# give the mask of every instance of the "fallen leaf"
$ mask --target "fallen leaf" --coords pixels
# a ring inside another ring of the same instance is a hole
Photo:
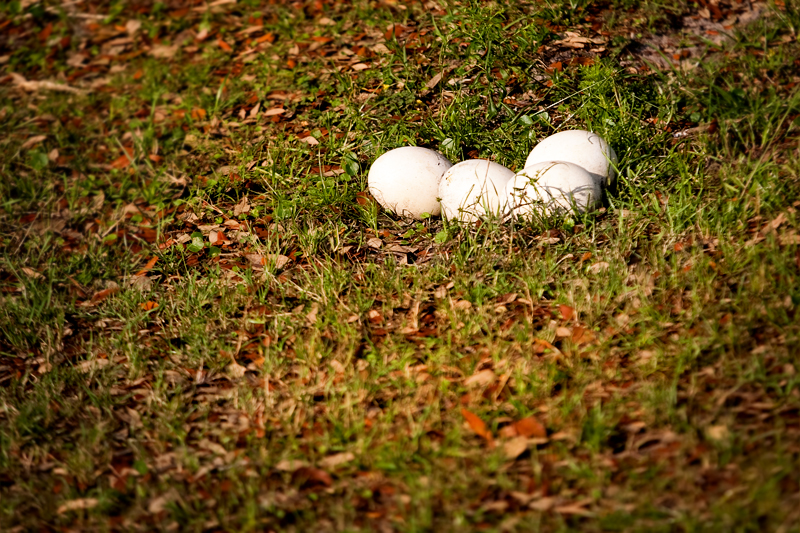
[[[597,262],[588,267],[588,272],[592,274],[596,274],[600,272],[607,271],[610,266],[608,262]]]
[[[488,385],[493,382],[496,378],[495,374],[491,369],[487,369],[476,373],[464,380],[464,386],[468,387],[474,385],[484,386]]]
[[[562,316],[562,320],[569,321],[575,314],[575,309],[569,306],[564,304],[559,304],[559,310]]]
[[[579,49],[584,48],[584,45],[589,44],[603,44],[606,42],[602,39],[594,39],[581,36],[579,33],[573,32],[565,32],[565,38],[556,42],[552,43],[564,47]]]
[[[142,276],[146,274],[149,270],[151,270],[158,260],[158,256],[153,256],[148,262],[140,271],[133,275],[136,276]]]
[[[338,466],[349,462],[355,459],[355,455],[350,452],[344,452],[326,457],[318,462],[320,466],[326,469],[332,469]]]
[[[140,20],[133,19],[129,19],[125,25],[125,30],[131,37],[138,31],[142,24]]]
[[[718,442],[722,442],[727,441],[730,435],[730,432],[727,426],[723,425],[713,425],[715,426],[708,427],[706,431],[707,436],[712,440]]]
[[[440,72],[434,76],[426,83],[426,87],[429,89],[433,89],[441,80],[444,74],[444,72]]]
[[[308,463],[302,460],[284,459],[276,464],[275,467],[276,470],[284,472],[293,472],[303,467],[308,465]]]
[[[75,94],[84,94],[86,91],[58,83],[46,80],[38,81],[31,81],[16,73],[10,73],[10,75],[16,86],[17,86],[24,90],[31,92],[35,92],[41,90],[48,90],[64,92],[69,92]]]
[[[518,421],[513,424],[518,434],[527,438],[546,438],[547,436],[546,428],[533,416],[529,416]]]
[[[306,315],[306,320],[309,325],[314,325],[317,321],[319,309],[319,305],[315,302],[316,303],[312,303],[310,310]]]
[[[784,213],[780,213],[777,217],[767,224],[760,230],[759,235],[764,236],[777,229],[788,219]]]
[[[556,336],[559,337],[570,337],[572,336],[572,332],[570,328],[561,326],[563,327],[558,327],[556,330]]]
[[[172,488],[165,493],[150,500],[148,507],[148,512],[152,514],[156,514],[165,510],[167,505],[179,497],[176,489]]]
[[[29,267],[22,267],[22,271],[27,277],[39,280],[40,279],[44,279],[44,276],[40,273],[33,269]]]
[[[364,63],[357,63],[351,66],[351,68],[356,71],[360,71],[365,70],[369,68],[369,65]]]
[[[227,52],[231,52],[232,51],[232,47],[226,42],[220,38],[220,39],[217,40],[217,45],[223,50]]]
[[[576,503],[574,504],[569,504],[555,507],[554,511],[560,514],[581,516],[588,517],[594,516],[594,513],[584,508],[581,503]]]
[[[534,510],[544,512],[552,509],[555,503],[555,498],[549,497],[544,497],[537,500],[533,501],[528,504],[528,507]]]
[[[245,375],[247,368],[234,362],[228,365],[227,370],[232,377],[237,379],[242,377]]]
[[[111,287],[97,292],[92,296],[91,301],[93,303],[97,303],[103,300],[109,296],[114,294],[119,291],[119,287]]]
[[[491,432],[486,425],[477,415],[462,407],[461,412],[472,431],[490,443],[492,442],[492,436]]]
[[[57,514],[62,514],[69,511],[90,509],[95,507],[99,502],[99,500],[95,498],[81,498],[68,501],[58,507]]]
[[[263,112],[263,115],[267,117],[279,115],[283,114],[287,111],[284,108],[280,107],[275,107],[277,108],[272,108],[267,110]]]
[[[323,470],[311,467],[301,467],[294,472],[292,476],[293,481],[302,487],[307,488],[315,486],[324,486],[328,487],[332,485],[333,481],[329,473]]]
[[[150,311],[159,307],[159,304],[153,301],[147,301],[142,303],[138,306],[143,310],[146,311]]]
[[[22,150],[26,150],[43,141],[48,137],[45,135],[36,135],[38,136],[33,136],[27,139],[20,147]]]
[[[263,268],[274,263],[276,270],[279,270],[286,266],[290,261],[289,257],[278,254],[269,254],[265,255],[259,254],[244,254],[244,256],[251,264],[254,268]]]
[[[83,361],[75,365],[75,369],[80,372],[85,373],[89,372],[93,370],[107,366],[111,362],[107,359],[94,359],[92,360]]]
[[[247,196],[244,196],[234,207],[234,216],[237,217],[241,215],[241,214],[245,214],[249,212],[251,208],[250,202]]]
[[[310,135],[309,135],[299,140],[302,142],[308,144],[312,146],[318,145],[320,144],[318,140],[312,136]]]
[[[178,45],[172,46],[162,45],[158,44],[153,46],[150,50],[150,55],[156,58],[170,59],[175,55],[178,49]]]
[[[518,436],[504,443],[503,447],[506,458],[511,460],[515,459],[527,450],[527,438],[523,436]]]
[[[458,300],[453,304],[453,308],[457,310],[467,310],[471,308],[472,307],[472,303],[470,301],[466,300]]]

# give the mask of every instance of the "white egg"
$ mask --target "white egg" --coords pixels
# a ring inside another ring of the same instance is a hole
[[[465,222],[473,222],[488,214],[499,215],[503,210],[504,205],[502,197],[506,183],[514,177],[514,172],[499,164],[485,160],[466,160],[455,165],[444,174],[440,183],[439,192],[443,214],[447,219],[455,219]]]
[[[596,205],[601,196],[600,183],[583,168],[575,164],[561,161],[538,162],[524,169],[515,175],[507,184],[504,192],[507,207],[512,217],[530,219],[536,216],[548,216],[554,214],[575,211],[582,213]]]
[[[524,168],[528,168],[536,163],[551,161],[563,161],[579,165],[585,169],[604,187],[613,185],[615,178],[615,167],[618,161],[615,153],[605,139],[592,132],[581,130],[570,130],[557,133],[546,138],[534,147],[526,160]]]
[[[368,190],[381,206],[401,216],[420,219],[424,213],[435,215],[441,214],[438,199],[439,183],[444,173],[454,165],[438,152],[420,147],[402,147],[385,152],[374,162],[369,171],[368,178]]]

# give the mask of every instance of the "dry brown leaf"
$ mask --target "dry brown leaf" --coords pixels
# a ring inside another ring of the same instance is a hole
[[[607,271],[610,266],[608,262],[602,262],[602,261],[593,264],[587,268],[589,273],[594,274],[598,274],[596,273]]]
[[[575,310],[574,308],[564,304],[559,304],[559,310],[562,316],[562,320],[569,321],[575,314]]]
[[[48,90],[73,93],[74,94],[84,94],[86,91],[77,88],[46,80],[38,81],[28,80],[16,73],[9,73],[15,85],[26,91],[33,92],[41,90]]]
[[[143,268],[135,274],[133,275],[136,276],[143,276],[150,270],[151,270],[158,260],[158,256],[153,256]],[[191,238],[188,239],[191,240]]]
[[[301,467],[294,472],[292,476],[293,481],[303,487],[324,486],[329,487],[333,484],[333,480],[327,472],[321,469],[310,467]]]
[[[453,304],[453,308],[457,310],[467,310],[471,308],[472,307],[472,303],[470,301],[466,300],[458,300]]]
[[[286,472],[293,472],[303,467],[308,465],[308,463],[304,461],[300,460],[284,459],[276,464],[275,467],[276,470]]]
[[[140,20],[133,19],[129,19],[125,25],[125,29],[129,36],[133,36],[138,31],[142,24]]]
[[[48,137],[45,135],[36,135],[38,136],[33,136],[27,139],[20,147],[22,150],[26,150],[43,141]]]
[[[302,142],[310,145],[311,146],[315,146],[320,144],[318,140],[312,136],[310,135],[309,135],[299,140]]]
[[[179,47],[177,45],[171,46],[157,44],[153,46],[150,50],[150,55],[156,58],[171,59],[177,52]]]
[[[275,107],[277,108],[272,108],[265,111],[263,113],[264,116],[267,117],[280,115],[285,113],[286,111],[284,108],[280,107]]]
[[[605,42],[603,39],[582,37],[579,33],[573,32],[565,32],[565,38],[552,43],[560,46],[578,49],[584,48],[585,44],[604,44]]]
[[[245,375],[247,368],[234,362],[228,365],[227,370],[232,377],[237,379],[242,377]]]
[[[462,415],[466,420],[471,430],[491,444],[492,441],[492,435],[486,424],[477,415],[462,407],[461,410]]]
[[[780,213],[777,217],[764,226],[759,233],[764,236],[777,229],[788,219],[784,213]]]
[[[251,208],[250,202],[247,196],[244,196],[234,207],[234,213],[233,211],[235,217],[239,217],[241,214],[245,214],[249,212]]]
[[[259,254],[244,254],[244,256],[251,264],[255,268],[263,268],[274,263],[276,270],[279,270],[286,266],[291,260],[286,256],[278,254],[269,254],[265,255]]]
[[[495,373],[491,369],[487,369],[476,373],[464,380],[464,386],[468,387],[474,385],[485,386],[490,384],[495,381],[496,377]]]
[[[69,511],[90,509],[95,507],[99,502],[99,500],[95,498],[81,498],[68,501],[58,507],[57,514],[61,514],[65,513]]]
[[[172,488],[165,493],[150,500],[148,507],[148,512],[155,514],[162,512],[168,504],[178,498],[179,496],[176,489]]]
[[[214,8],[230,4],[235,4],[238,0],[217,0],[217,1],[197,7],[192,8],[192,11],[199,12],[211,11]]]
[[[578,503],[563,505],[554,508],[555,512],[560,514],[581,516],[588,517],[594,516],[594,513],[584,508],[584,502],[578,502]]]
[[[426,87],[429,89],[433,89],[441,80],[444,74],[444,72],[440,72],[434,76],[426,83]]]
[[[546,428],[533,416],[529,416],[518,421],[513,424],[518,434],[527,438],[546,438],[547,436]]]
[[[351,66],[351,68],[356,71],[360,71],[365,70],[370,68],[368,64],[362,63],[357,63]]]
[[[718,442],[722,442],[727,441],[730,435],[730,432],[727,426],[723,425],[716,425],[709,427],[706,431],[707,436],[712,440]]]
[[[22,271],[27,277],[39,280],[40,279],[44,279],[43,275],[37,271],[31,268],[27,267],[22,267]]]
[[[325,469],[333,469],[338,466],[349,462],[355,459],[355,455],[350,452],[343,452],[337,454],[326,457],[319,461],[319,466]]]
[[[309,325],[312,325],[316,323],[319,310],[319,306],[316,302],[312,304],[310,310],[306,315],[306,320]]]
[[[523,436],[518,436],[504,443],[503,447],[506,458],[512,460],[518,457],[527,450],[527,438]]]
[[[109,287],[109,288],[99,291],[94,294],[91,299],[91,303],[97,303],[107,298],[107,297],[116,293],[119,291],[119,287]]]
[[[544,512],[552,509],[555,504],[555,498],[549,497],[544,497],[528,503],[528,507],[534,510]]]

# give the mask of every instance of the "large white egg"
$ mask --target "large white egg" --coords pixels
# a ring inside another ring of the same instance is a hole
[[[614,151],[605,139],[592,132],[581,130],[570,130],[557,133],[546,138],[534,147],[526,160],[524,168],[527,168],[537,163],[549,161],[564,161],[578,165],[586,169],[604,188],[613,185],[615,178],[615,167],[618,161]]]
[[[455,219],[465,222],[474,222],[487,214],[500,215],[504,207],[503,192],[507,182],[514,177],[514,172],[499,164],[485,160],[466,160],[451,167],[443,176],[439,186],[439,195],[444,216],[449,219]]]
[[[558,213],[570,212],[574,210],[583,213],[597,204],[601,196],[601,188],[599,182],[583,168],[575,164],[561,161],[538,162],[520,171],[507,184],[505,190],[505,202],[512,217],[530,219],[536,216],[547,216]]]
[[[402,147],[385,152],[374,162],[369,171],[368,178],[368,190],[381,206],[401,216],[420,219],[424,213],[435,215],[441,214],[438,199],[439,183],[444,173],[454,165],[438,152],[420,147]]]

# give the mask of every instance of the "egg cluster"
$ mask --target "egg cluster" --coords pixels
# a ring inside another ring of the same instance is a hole
[[[381,206],[401,216],[419,219],[425,214],[442,215],[448,219],[471,223],[488,215],[509,218],[532,218],[573,211],[582,213],[594,207],[601,199],[602,191],[614,183],[617,155],[604,139],[594,133],[583,130],[571,130],[557,133],[543,140],[531,151],[522,170],[516,174],[502,165],[486,160],[467,160],[454,165],[438,152],[421,147],[401,147],[381,155],[370,168],[368,179],[369,191]]]

